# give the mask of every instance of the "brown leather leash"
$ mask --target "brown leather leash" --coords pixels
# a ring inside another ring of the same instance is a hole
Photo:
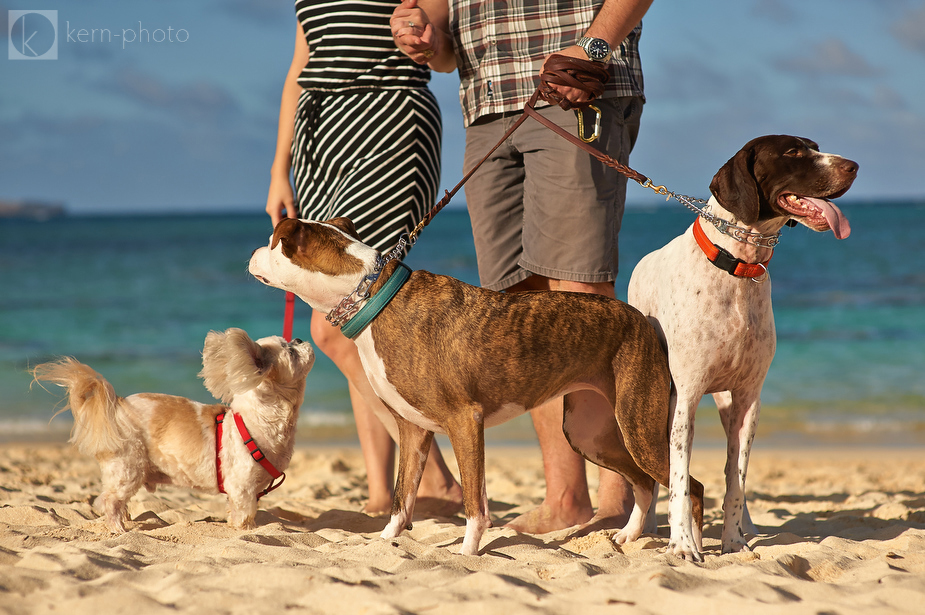
[[[535,104],[540,98],[565,110],[587,106],[604,92],[604,85],[609,78],[609,73],[603,64],[555,54],[548,58],[545,71],[541,75],[541,83],[525,106],[523,114],[506,132],[495,146],[470,170],[452,190],[446,191],[444,196],[425,216],[410,234],[407,241],[409,248],[414,245],[418,235],[449,202],[458,191],[480,167],[513,133],[528,117],[532,117],[546,127],[608,166],[645,187],[650,188],[663,195],[672,196],[663,186],[653,186],[650,179],[593,147],[587,142],[573,135],[541,115],[535,109]],[[573,103],[560,95],[552,85],[560,85],[582,90],[590,96],[588,101],[581,103]]]

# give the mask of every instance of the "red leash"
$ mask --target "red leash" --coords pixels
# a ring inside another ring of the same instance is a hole
[[[294,293],[286,291],[283,331],[283,338],[288,342],[292,341],[295,298]]]

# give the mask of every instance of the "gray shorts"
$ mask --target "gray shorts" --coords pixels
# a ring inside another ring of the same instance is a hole
[[[589,283],[614,282],[618,269],[618,238],[625,202],[626,178],[529,117],[465,184],[466,199],[474,236],[481,285],[490,289],[503,290],[535,274],[554,279]],[[636,97],[619,97],[599,100],[593,104],[602,110],[601,137],[592,144],[625,165],[637,137],[643,101]],[[467,172],[497,143],[520,114],[504,115],[473,123],[467,130],[464,168]],[[553,106],[541,109],[540,113],[576,135],[578,127],[576,113]],[[586,109],[583,113],[589,123],[594,111]]]

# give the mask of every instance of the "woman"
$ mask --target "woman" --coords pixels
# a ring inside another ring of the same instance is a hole
[[[441,119],[438,104],[427,86],[430,70],[411,61],[394,46],[388,21],[397,3],[392,0],[298,0],[295,4],[298,22],[294,56],[282,92],[277,145],[266,209],[274,225],[284,216],[321,220],[343,215],[353,221],[362,240],[384,254],[393,248],[402,233],[411,231],[435,201],[440,172]],[[330,358],[346,376],[367,472],[369,499],[364,511],[372,515],[390,510],[394,465],[394,442],[398,428],[367,382],[355,345],[316,312],[312,314],[311,333],[316,346]],[[433,443],[419,491],[421,505],[436,504],[436,513],[450,514],[459,510],[462,492]],[[291,171],[295,182],[295,199],[290,181]]]

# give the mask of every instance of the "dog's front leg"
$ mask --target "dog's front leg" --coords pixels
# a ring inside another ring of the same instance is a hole
[[[688,560],[702,562],[703,558],[700,547],[700,541],[695,538],[693,531],[693,508],[690,496],[690,481],[689,466],[693,441],[695,410],[699,396],[693,399],[687,391],[673,389],[670,404],[672,408],[669,439],[670,445],[670,476],[668,513],[670,530],[669,552]]]
[[[745,539],[745,484],[750,451],[756,430],[760,412],[760,398],[752,394],[737,392],[731,395],[727,393],[714,395],[727,438],[727,459],[725,468],[726,488],[723,506],[724,512],[724,523],[722,535],[722,553],[730,553],[750,550]]]
[[[255,529],[256,525],[255,519],[258,507],[258,498],[255,488],[242,488],[237,485],[226,485],[227,495],[229,504],[228,525],[236,529],[243,530]]]
[[[398,475],[394,493],[390,522],[382,532],[381,537],[387,539],[396,537],[405,529],[411,529],[413,513],[417,492],[433,438],[433,433],[415,425],[395,413],[399,434],[399,460]]]

